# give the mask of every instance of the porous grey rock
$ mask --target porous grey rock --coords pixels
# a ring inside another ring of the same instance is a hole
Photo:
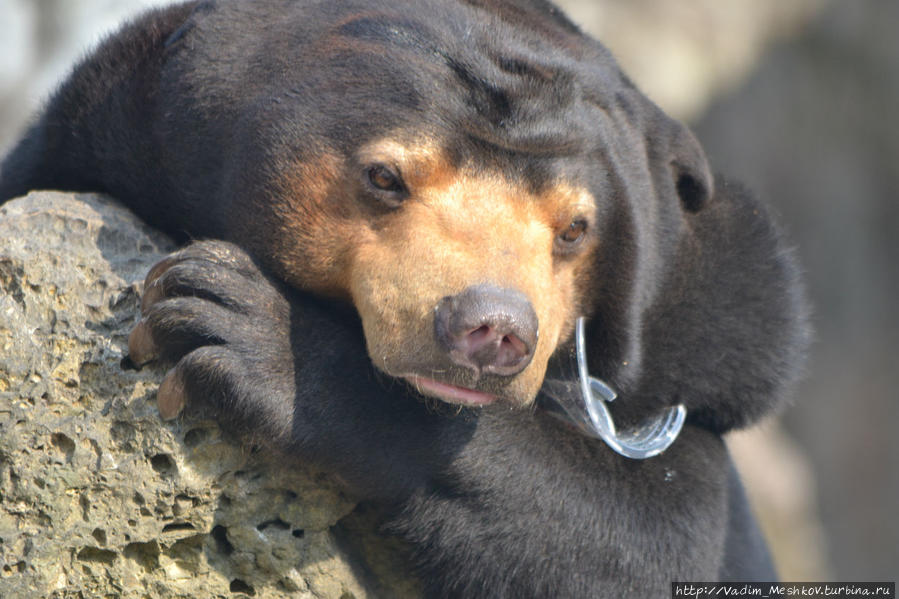
[[[127,370],[120,367],[127,350],[127,336],[139,313],[140,283],[148,269],[173,247],[168,239],[144,225],[112,200],[97,195],[42,192],[0,206],[0,597],[271,597],[360,598],[416,596],[416,584],[404,576],[387,542],[373,534],[367,520],[354,513],[355,504],[323,474],[297,467],[282,469],[275,461],[229,442],[214,423],[181,419],[167,424],[158,418],[154,393],[164,373],[157,369]]]

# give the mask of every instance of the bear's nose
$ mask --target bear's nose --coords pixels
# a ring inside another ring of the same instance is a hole
[[[445,350],[454,363],[482,372],[510,376],[521,372],[531,361],[538,336],[538,319],[530,302],[520,291],[481,284],[470,287],[461,293],[441,299],[435,310],[435,333],[438,344]]]

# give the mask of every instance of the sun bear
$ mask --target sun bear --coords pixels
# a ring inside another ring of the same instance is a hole
[[[804,301],[795,263],[767,209],[738,185],[714,176],[695,137],[639,93],[608,52],[545,0],[270,0],[251,2],[191,1],[151,11],[123,28],[77,66],[2,165],[0,202],[38,187],[106,192],[186,245],[147,274],[141,321],[129,340],[132,361],[172,364],[157,396],[164,418],[189,410],[211,410],[227,430],[333,472],[354,493],[380,507],[384,530],[409,542],[429,597],[664,597],[677,580],[772,579],[776,576],[721,437],[727,430],[748,425],[776,407],[796,375],[807,339]],[[677,404],[686,408],[686,424],[668,450],[647,460],[629,459],[542,410],[542,388],[560,355],[570,350],[579,317],[586,319],[586,366],[620,396],[608,410],[625,427]]]

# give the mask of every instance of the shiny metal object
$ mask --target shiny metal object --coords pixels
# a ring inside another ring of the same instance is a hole
[[[585,330],[585,319],[581,317],[576,320],[575,345],[571,352],[568,365],[562,366],[571,375],[560,378],[547,377],[541,390],[541,407],[554,416],[572,425],[585,435],[603,440],[608,446],[621,455],[633,459],[644,459],[658,455],[674,442],[682,429],[686,415],[686,409],[682,404],[667,408],[634,427],[618,430],[605,404],[614,401],[618,395],[606,383],[589,375],[587,368]]]

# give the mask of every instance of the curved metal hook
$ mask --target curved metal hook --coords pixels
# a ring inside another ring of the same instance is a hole
[[[605,404],[614,400],[618,395],[604,382],[588,374],[586,354],[585,319],[581,317],[576,320],[575,343],[575,353],[579,398],[571,397],[575,391],[570,382],[547,380],[542,390],[544,396],[552,400],[551,404],[545,406],[551,414],[573,425],[586,435],[603,440],[608,446],[621,455],[633,459],[644,459],[658,455],[674,442],[682,429],[686,415],[686,408],[682,405],[670,407],[634,427],[618,430]]]

